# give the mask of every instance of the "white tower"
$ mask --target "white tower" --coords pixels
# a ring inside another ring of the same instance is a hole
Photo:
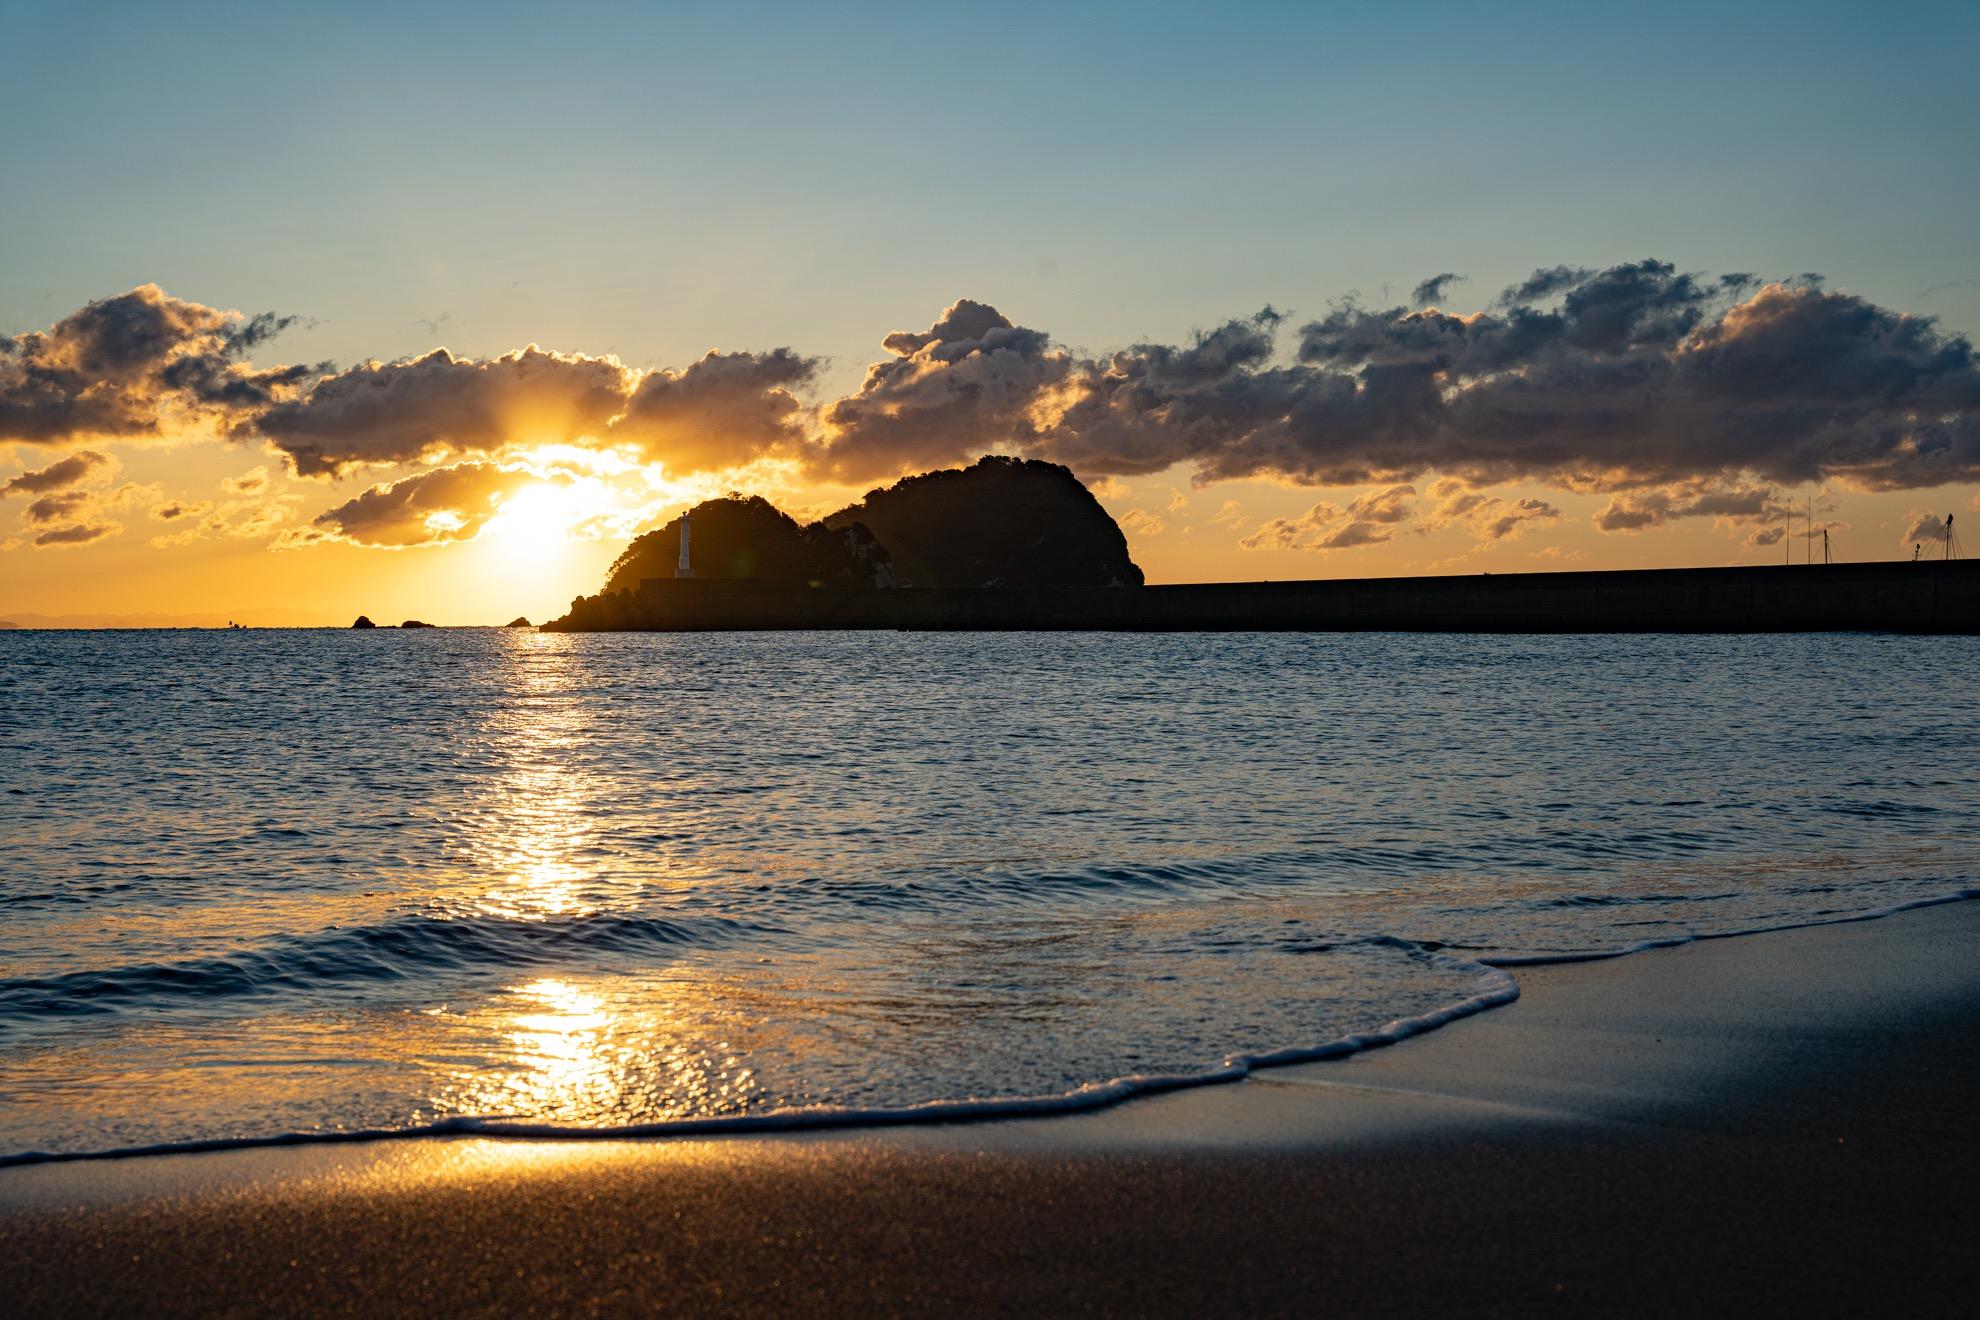
[[[677,578],[692,578],[691,559],[691,537],[690,514],[685,511],[681,517],[679,536],[679,556],[676,574]]]

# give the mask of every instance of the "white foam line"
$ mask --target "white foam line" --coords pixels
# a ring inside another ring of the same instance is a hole
[[[1432,960],[1445,966],[1484,973],[1489,988],[1455,1004],[1316,1045],[1227,1058],[1220,1066],[1199,1073],[1126,1076],[1053,1095],[984,1099],[944,1100],[891,1108],[812,1107],[604,1127],[585,1127],[513,1121],[496,1117],[461,1116],[419,1126],[192,1140],[79,1152],[23,1152],[0,1157],[0,1168],[42,1164],[309,1145],[340,1144],[448,1136],[477,1136],[521,1139],[606,1140],[764,1133],[975,1121],[1069,1114],[1103,1109],[1136,1097],[1242,1080],[1255,1070],[1341,1058],[1397,1043],[1461,1019],[1517,1000],[1520,988],[1505,968],[1596,961],[1696,942],[1878,919],[1906,911],[1980,898],[1980,887],[1822,919],[1642,942],[1619,950],[1467,959],[1437,953]]]
[[[1861,912],[1825,916],[1817,919],[1649,940],[1612,950],[1486,957],[1476,960],[1488,966],[1503,967],[1553,965],[1606,960],[1662,948],[1677,947],[1693,943],[1880,919],[1903,912],[1980,898],[1980,888],[1967,888],[1950,893],[1918,899]]]

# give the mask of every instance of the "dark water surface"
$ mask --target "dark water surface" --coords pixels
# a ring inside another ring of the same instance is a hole
[[[473,1115],[592,1127],[813,1107],[896,1108],[946,1100],[1060,1095],[1117,1078],[1211,1072],[1229,1059],[1313,1046],[1504,991],[1505,976],[1479,960],[1625,949],[1650,941],[1834,918],[1963,891],[1980,875],[1980,663],[1965,642],[1877,636],[1615,637],[991,634],[544,635],[493,630],[0,633],[0,1154],[423,1124]]]

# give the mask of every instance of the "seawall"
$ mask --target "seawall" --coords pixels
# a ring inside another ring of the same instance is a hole
[[[968,630],[1625,632],[1885,631],[1951,634],[1980,634],[1980,560],[1826,565],[1577,572],[1094,588],[928,588],[864,589],[764,580],[648,579],[637,590],[578,599],[569,615],[544,626],[549,631],[871,629]]]

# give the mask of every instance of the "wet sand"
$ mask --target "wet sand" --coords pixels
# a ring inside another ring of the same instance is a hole
[[[1091,1115],[924,1128],[660,1142],[437,1140],[145,1158],[0,1170],[0,1304],[9,1314],[427,1312],[674,1313],[800,1312],[1465,1314],[1972,1314],[1980,1277],[1980,904],[1971,901],[1865,922],[1704,943],[1605,962],[1520,970],[1521,1000],[1380,1052],[1147,1099]]]

